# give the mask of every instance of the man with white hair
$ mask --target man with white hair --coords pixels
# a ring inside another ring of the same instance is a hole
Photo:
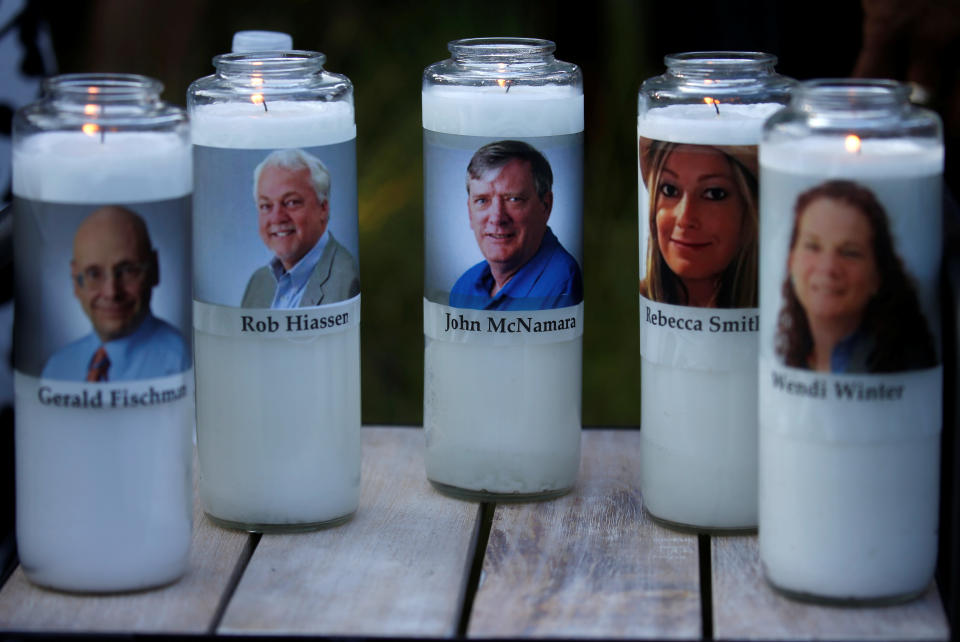
[[[329,172],[318,158],[300,149],[276,150],[263,160],[254,171],[254,197],[258,210],[259,234],[264,243],[274,254],[274,258],[251,276],[242,300],[242,307],[261,308],[289,308],[306,307],[347,300],[360,292],[358,265],[352,254],[336,240],[328,229],[330,178]]]

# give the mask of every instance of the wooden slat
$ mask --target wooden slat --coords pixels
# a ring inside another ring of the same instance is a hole
[[[933,585],[924,596],[907,604],[875,608],[863,607],[844,608],[814,605],[789,599],[774,591],[763,578],[756,535],[736,537],[712,538],[712,566],[714,637],[719,640],[737,639],[792,640],[947,640],[950,636],[948,626],[937,589]]]
[[[468,635],[479,637],[552,637],[637,638],[650,637],[688,639],[701,637],[701,621],[697,537],[662,529],[643,514],[636,467],[638,431],[584,431],[580,478],[572,494],[550,502],[497,506],[483,565],[483,576],[469,624]]]
[[[359,511],[350,522],[338,527],[308,534],[263,536],[225,614],[219,633],[423,636],[451,636],[455,633],[479,521],[479,505],[447,498],[434,491],[425,478],[423,432],[418,429],[364,428],[362,481]]]
[[[210,631],[224,595],[231,583],[235,568],[248,556],[250,535],[217,528],[204,517],[196,492],[196,457],[194,463],[194,526],[188,571],[178,582],[159,589],[129,594],[117,594],[101,596],[68,594],[39,588],[31,584],[19,566],[0,592],[0,630],[30,632],[79,632],[172,633],[201,634]]]

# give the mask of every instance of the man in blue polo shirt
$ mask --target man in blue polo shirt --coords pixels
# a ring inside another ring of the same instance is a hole
[[[553,204],[552,171],[545,157],[529,144],[518,141],[500,141],[480,147],[467,167],[467,183],[469,222],[484,260],[467,270],[455,283],[450,293],[449,304],[454,307],[493,310],[526,310],[559,308],[579,304],[583,297],[582,277],[578,263],[562,246],[547,224]]]

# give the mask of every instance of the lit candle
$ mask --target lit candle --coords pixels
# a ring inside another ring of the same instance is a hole
[[[359,281],[356,260],[358,243],[354,112],[351,83],[342,76],[322,72],[323,55],[304,52],[218,57],[218,75],[195,82],[189,95],[198,190],[195,196],[195,262],[194,293],[198,436],[202,500],[208,515],[223,526],[259,531],[306,530],[345,521],[357,508],[360,473]],[[274,82],[290,72],[302,74],[298,82]]]
[[[764,120],[784,105],[791,82],[773,73],[774,57],[766,54],[711,52],[667,56],[668,73],[646,81],[641,88],[638,120],[640,265],[641,421],[640,481],[646,510],[661,522],[686,528],[721,531],[755,529],[757,521],[756,448],[756,373],[758,314],[756,301],[757,149]]]
[[[105,592],[141,589],[169,583],[186,571],[191,533],[193,393],[189,340],[189,235],[192,174],[186,115],[159,102],[160,83],[139,76],[75,75],[50,79],[43,100],[17,113],[13,159],[16,264],[16,470],[18,555],[28,578],[39,584],[70,591]],[[90,359],[102,348],[108,359],[96,365]],[[112,118],[115,105],[123,115]]]
[[[933,576],[937,552],[937,539],[942,383],[937,281],[941,255],[941,177],[944,154],[937,117],[908,105],[906,89],[890,82],[814,81],[801,85],[789,109],[769,120],[760,149],[762,229],[760,367],[760,550],[766,576],[774,586],[792,595],[845,602],[878,602],[908,598],[924,591]]]
[[[477,39],[450,43],[454,58],[426,69],[422,96],[425,147],[426,249],[424,424],[427,444],[427,477],[442,491],[469,498],[541,498],[559,495],[574,486],[579,465],[582,331],[582,279],[579,266],[581,247],[583,97],[579,69],[553,60],[553,42],[522,39]],[[537,223],[523,229],[553,240],[530,243],[525,263],[510,242],[522,227],[500,184],[515,167],[518,184],[515,202],[524,199]],[[543,283],[554,281],[548,292],[529,287],[531,270],[543,270]],[[522,265],[501,285],[500,258]],[[513,63],[522,61],[533,76],[517,77]],[[559,80],[545,83],[530,78],[552,71]],[[544,255],[549,250],[557,263],[544,270]],[[498,223],[491,223],[489,203],[499,209]],[[472,82],[472,75],[490,72],[485,82]],[[550,184],[542,177],[552,171]],[[496,257],[498,243],[505,252]],[[556,277],[562,267],[567,276]]]

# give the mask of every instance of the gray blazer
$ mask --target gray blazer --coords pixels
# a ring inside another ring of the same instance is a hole
[[[359,272],[356,260],[348,250],[344,247],[330,233],[328,241],[307,283],[299,307],[307,307],[337,302],[350,299],[360,292]],[[255,271],[248,282],[242,301],[242,307],[257,308],[270,308],[276,291],[276,280],[269,266],[264,266]]]

